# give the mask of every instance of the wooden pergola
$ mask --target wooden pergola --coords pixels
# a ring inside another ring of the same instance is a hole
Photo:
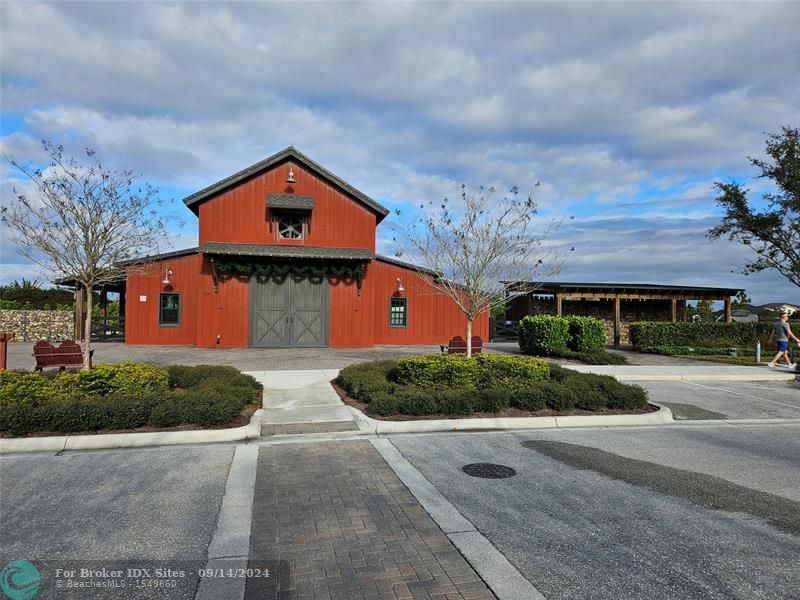
[[[736,288],[720,288],[666,285],[558,282],[535,283],[531,282],[515,282],[506,284],[509,292],[524,292],[531,296],[541,296],[552,295],[555,301],[556,315],[562,316],[562,301],[566,299],[600,299],[613,301],[614,346],[620,346],[621,316],[621,300],[663,300],[670,301],[672,323],[676,322],[679,306],[685,311],[687,300],[723,301],[725,322],[731,322],[731,297],[744,290]]]

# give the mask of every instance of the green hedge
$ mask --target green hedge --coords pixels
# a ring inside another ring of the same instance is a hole
[[[630,324],[630,340],[636,350],[650,349],[665,346],[723,347],[752,346],[758,338],[763,343],[772,331],[773,324],[763,322],[733,323],[707,322],[636,322]]]
[[[602,320],[590,317],[559,317],[543,315],[525,317],[518,323],[518,336],[520,348],[523,354],[533,355],[560,356],[569,352],[588,354],[604,352],[607,342],[605,325]]]
[[[341,370],[337,383],[349,392],[354,389],[360,395],[358,399],[368,404],[367,410],[371,415],[384,416],[396,415],[423,416],[438,414],[453,416],[463,416],[475,413],[498,413],[509,407],[535,412],[545,408],[565,412],[577,408],[594,411],[605,409],[634,409],[646,407],[647,401],[646,392],[641,388],[620,383],[611,377],[580,373],[554,365],[549,366],[549,379],[524,379],[525,374],[530,374],[523,365],[538,365],[544,361],[527,357],[500,355],[482,355],[471,358],[473,365],[464,368],[474,378],[472,387],[464,385],[467,377],[457,369],[464,366],[464,357],[456,355],[435,355],[446,357],[434,359],[430,356],[412,357],[420,360],[384,361],[354,365]],[[453,388],[443,381],[431,379],[424,367],[433,365],[433,373],[446,375],[459,384]],[[481,379],[479,374],[495,366],[493,376]],[[514,380],[518,369],[522,369],[523,379]],[[421,386],[412,378],[421,373]],[[534,373],[542,375],[538,369]]]
[[[569,338],[568,345],[570,350],[581,353],[591,353],[604,351],[608,342],[606,334],[604,321],[596,318],[588,317],[574,317],[572,316],[567,318],[568,322]]]
[[[527,356],[492,354],[482,354],[469,357],[459,354],[446,354],[440,353],[404,358],[397,361],[396,380],[398,384],[419,386],[425,388],[441,387],[456,389],[518,388],[535,382],[547,380],[549,376],[549,363],[545,360]]]
[[[20,435],[36,432],[56,432],[71,433],[83,431],[126,429],[144,426],[172,426],[186,424],[213,426],[231,422],[246,406],[261,399],[262,386],[253,378],[229,367],[204,366],[164,368],[131,363],[101,365],[90,371],[79,370],[60,373],[54,376],[20,371],[0,371],[0,431]]]
[[[536,316],[526,316],[518,322],[518,337],[520,348],[523,354],[532,355],[548,355],[568,350],[569,334],[569,322],[564,318],[542,315]]]

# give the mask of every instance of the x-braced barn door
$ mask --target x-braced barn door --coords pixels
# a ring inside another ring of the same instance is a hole
[[[327,347],[329,288],[327,278],[323,277],[318,278],[272,277],[261,278],[253,275],[250,282],[250,347]]]

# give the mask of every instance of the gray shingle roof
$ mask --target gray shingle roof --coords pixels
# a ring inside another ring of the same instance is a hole
[[[378,224],[390,211],[325,168],[292,146],[289,147],[207,187],[185,198],[183,202],[197,214],[197,209],[196,205],[216,193],[247,178],[265,170],[287,159],[294,159],[331,183],[340,188],[377,213],[377,220]]]
[[[269,193],[267,200],[267,207],[272,208],[292,209],[301,210],[312,210],[314,204],[312,196],[289,194],[283,194]]]
[[[333,247],[325,247],[298,245],[272,244],[248,244],[213,242],[205,242],[200,250],[205,254],[251,256],[281,258],[308,258],[331,259],[360,260],[369,260],[373,259],[373,253],[367,248]]]

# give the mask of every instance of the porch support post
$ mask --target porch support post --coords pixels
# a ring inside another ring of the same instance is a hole
[[[679,301],[679,312],[678,310],[682,322],[686,322],[687,320],[687,302],[685,299]]]
[[[619,296],[614,297],[614,347],[620,347],[621,331],[621,304]]]
[[[731,301],[729,296],[724,299],[724,308],[725,322],[729,324],[732,320]]]
[[[677,300],[673,298],[671,301],[671,320],[673,323],[677,322]]]
[[[556,309],[556,316],[561,317],[563,312],[562,309],[562,296],[558,294],[555,294],[554,297],[555,297]]]

